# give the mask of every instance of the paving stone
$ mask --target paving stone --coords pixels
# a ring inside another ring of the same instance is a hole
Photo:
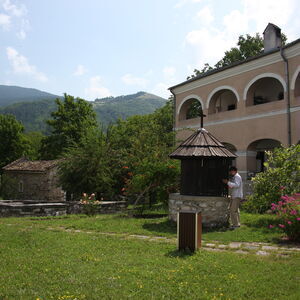
[[[245,248],[249,250],[255,250],[259,249],[259,246],[251,245],[243,245],[243,248]]]
[[[225,249],[229,246],[221,244],[217,246],[219,247],[217,248],[224,249]]]
[[[213,248],[209,248],[203,247],[202,249],[213,252],[223,252],[224,250]]]
[[[286,250],[293,251],[300,251],[300,248],[296,248],[294,247],[292,248],[285,248]]]
[[[138,238],[143,239],[149,239],[150,237],[149,236],[139,235],[130,235],[130,237]]]
[[[214,247],[217,245],[213,243],[207,243],[206,242],[205,247]]]
[[[262,250],[272,250],[270,251],[276,250],[274,251],[279,250],[279,247],[271,246],[262,246]]]
[[[260,251],[262,250],[258,251],[257,250],[256,255],[263,256],[267,256],[271,254],[265,251]]]
[[[246,251],[241,250],[237,250],[236,252],[235,250],[235,253],[242,254],[248,254],[248,252]]]
[[[240,248],[242,244],[243,243],[236,242],[232,242],[229,244],[229,248],[233,249]]]

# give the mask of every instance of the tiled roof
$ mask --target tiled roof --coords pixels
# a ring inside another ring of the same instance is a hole
[[[173,90],[173,89],[186,84],[211,75],[215,74],[242,64],[252,61],[271,54],[280,51],[280,48],[276,48],[267,52],[262,52],[256,56],[250,57],[244,60],[240,61],[233,62],[233,63],[227,66],[222,67],[214,69],[211,70],[180,83],[169,88],[169,90]],[[300,38],[282,47],[282,49],[285,49],[290,47],[296,44],[300,43]]]
[[[175,158],[179,159],[181,158],[196,157],[221,157],[234,158],[237,156],[229,150],[225,148],[225,146],[217,139],[206,130],[203,128],[197,131],[193,134],[178,147],[174,152],[169,155],[171,158]]]
[[[58,165],[59,160],[48,160],[50,161],[44,160],[35,161],[27,160],[29,159],[23,157],[3,167],[3,170],[8,171],[16,171],[37,172],[45,172],[45,171],[54,167]]]

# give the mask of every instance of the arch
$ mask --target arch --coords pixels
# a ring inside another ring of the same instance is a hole
[[[300,65],[299,65],[293,75],[291,81],[291,90],[294,90],[295,88],[296,80],[298,76],[300,73]]]
[[[193,94],[190,95],[186,96],[182,101],[177,110],[177,115],[179,115],[181,109],[183,104],[187,101],[191,99],[197,99],[200,103],[203,109],[204,107],[203,101],[200,96]]]
[[[233,87],[227,85],[221,86],[220,86],[212,90],[208,96],[206,106],[207,110],[209,107],[210,102],[215,93],[216,93],[221,90],[228,90],[232,91],[235,95],[237,99],[238,103],[239,101],[239,95],[237,91]]]
[[[255,140],[250,143],[249,144],[247,148],[247,169],[249,177],[253,177],[256,173],[263,172],[264,170],[264,162],[265,162],[267,158],[266,159],[265,151],[269,151],[279,147],[281,147],[281,143],[278,140],[270,138],[266,138],[264,139],[259,139]]]
[[[255,82],[260,79],[269,77],[277,79],[282,85],[285,93],[286,91],[286,83],[284,79],[279,75],[274,73],[263,73],[256,76],[251,80],[249,81],[244,90],[243,95],[243,100],[246,101],[247,99],[247,94],[249,89],[252,85]]]

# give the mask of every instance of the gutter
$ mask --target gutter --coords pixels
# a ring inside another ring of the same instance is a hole
[[[173,96],[173,129],[174,133],[176,131],[175,129],[176,125],[175,127],[176,123],[175,125],[176,119],[176,96],[174,92],[170,89],[169,89]],[[176,138],[174,134],[174,140],[173,142],[175,146],[176,143]]]
[[[285,64],[285,76],[287,87],[287,119],[288,137],[288,146],[291,146],[292,142],[291,135],[291,113],[290,94],[290,88],[289,69],[289,65],[288,60],[284,54],[283,49],[284,48],[280,47],[280,53],[283,60]]]

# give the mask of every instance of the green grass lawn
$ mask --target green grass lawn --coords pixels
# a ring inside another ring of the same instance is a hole
[[[97,232],[110,232],[175,237],[175,227],[164,218],[156,219],[135,219],[117,215],[101,216],[96,217],[70,216],[63,218],[6,218],[0,219],[0,299],[135,299],[299,299],[300,256],[295,254],[285,258],[275,256],[259,257],[251,254],[241,255],[231,252],[208,252],[202,249],[192,256],[178,253],[174,244],[162,242],[152,242],[121,237],[101,235]],[[237,241],[273,241],[280,237],[280,232],[273,233],[265,229],[268,216],[260,216],[243,214],[242,219],[245,226],[236,231],[204,233],[204,240]],[[47,227],[60,227],[89,230],[94,232],[89,234],[82,232],[75,233],[58,230],[47,230]]]
[[[87,217],[83,215],[70,215],[60,218],[35,218],[29,218],[25,219],[11,218],[11,223],[25,225],[44,227],[57,227],[62,226],[70,229],[89,230],[101,232],[109,232],[135,234],[154,236],[176,237],[176,224],[168,220],[167,217],[148,219],[131,218],[126,215],[121,215],[116,214],[112,215],[99,215],[95,217]],[[242,227],[234,231],[223,229],[203,232],[203,239],[207,241],[217,240],[221,242],[229,242],[233,241],[242,242],[267,242],[276,243],[283,236],[280,230],[269,229],[268,224],[275,222],[275,217],[271,215],[248,214],[242,213],[241,215]]]

